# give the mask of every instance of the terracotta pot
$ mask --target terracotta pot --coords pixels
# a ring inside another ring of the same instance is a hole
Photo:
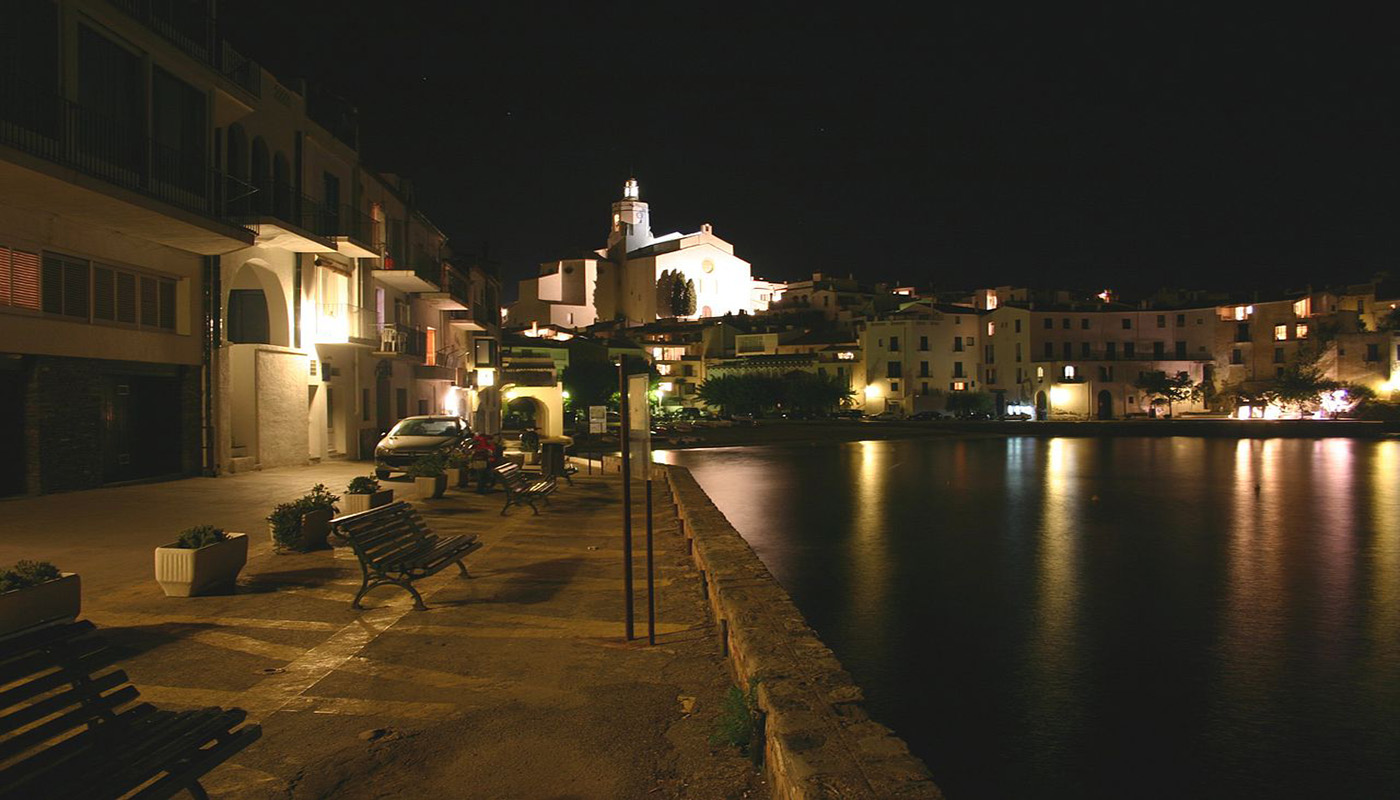
[[[432,477],[414,477],[415,485],[420,499],[434,499],[442,497],[447,487],[447,474],[442,474]]]
[[[346,494],[342,496],[343,514],[357,513],[393,503],[393,489],[383,489],[369,494]]]
[[[232,591],[237,577],[247,560],[248,539],[246,534],[230,532],[227,539],[198,549],[179,548],[173,544],[155,548],[155,578],[167,597],[184,597]]]
[[[62,573],[60,578],[30,587],[0,594],[0,638],[43,625],[75,620],[81,609],[81,588],[80,577],[75,573]]]

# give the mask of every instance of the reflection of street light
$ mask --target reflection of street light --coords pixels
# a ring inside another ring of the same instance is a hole
[[[563,400],[569,400],[571,396],[568,390],[564,390],[560,393]]]

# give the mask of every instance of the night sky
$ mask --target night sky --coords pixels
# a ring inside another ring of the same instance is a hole
[[[762,277],[793,280],[816,271],[949,289],[1005,284],[1141,290],[1164,286],[1270,289],[1368,279],[1376,270],[1397,270],[1400,173],[1396,48],[1381,17],[1289,16],[1266,5],[1264,17],[1227,17],[1207,5],[1194,12],[1164,4],[1118,3],[1090,16],[1072,17],[1059,3],[1031,13],[1000,4],[930,4],[931,18],[899,18],[873,5],[852,4],[842,16],[822,16],[810,5],[736,14],[701,4],[633,3],[606,11],[586,3],[568,11],[522,4],[411,3],[412,12],[351,4],[226,0],[221,13],[227,38],[287,81],[301,75],[358,104],[365,163],[414,178],[421,206],[463,252],[486,245],[502,265],[509,298],[540,261],[583,254],[605,243],[610,205],[631,173],[639,179],[657,234],[711,224]]]

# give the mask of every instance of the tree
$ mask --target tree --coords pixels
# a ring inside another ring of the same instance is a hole
[[[672,309],[675,316],[689,316],[695,314],[697,306],[696,288],[693,280],[689,279],[681,280],[678,274],[676,282],[676,291]]]
[[[1188,373],[1180,372],[1173,376],[1168,376],[1164,371],[1142,372],[1134,382],[1134,386],[1149,396],[1161,397],[1167,401],[1169,416],[1173,415],[1173,405],[1177,402],[1199,399],[1203,393],[1203,386],[1193,383]]]
[[[794,411],[812,413],[823,413],[832,411],[854,393],[844,382],[831,375],[800,372],[788,376],[778,384],[781,394],[783,408]]]
[[[1378,330],[1383,331],[1393,331],[1400,330],[1400,305],[1388,311],[1385,315],[1380,317],[1378,321]]]
[[[680,276],[678,272],[667,269],[661,272],[656,283],[656,293],[657,315],[661,317],[676,316],[674,310],[676,285],[679,281]]]

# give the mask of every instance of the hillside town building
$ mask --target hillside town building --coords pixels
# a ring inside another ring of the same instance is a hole
[[[540,265],[540,276],[520,281],[518,300],[508,310],[507,323],[519,327],[533,323],[583,328],[602,321],[642,326],[660,318],[704,319],[732,314],[749,314],[766,309],[783,292],[784,284],[754,278],[749,262],[735,255],[734,246],[714,233],[713,227],[707,222],[695,233],[652,234],[650,205],[641,199],[638,181],[630,178],[625,184],[622,198],[613,202],[607,244],[589,257],[553,261]],[[658,291],[658,283],[668,271],[693,288],[693,310],[674,307],[664,291]]]

